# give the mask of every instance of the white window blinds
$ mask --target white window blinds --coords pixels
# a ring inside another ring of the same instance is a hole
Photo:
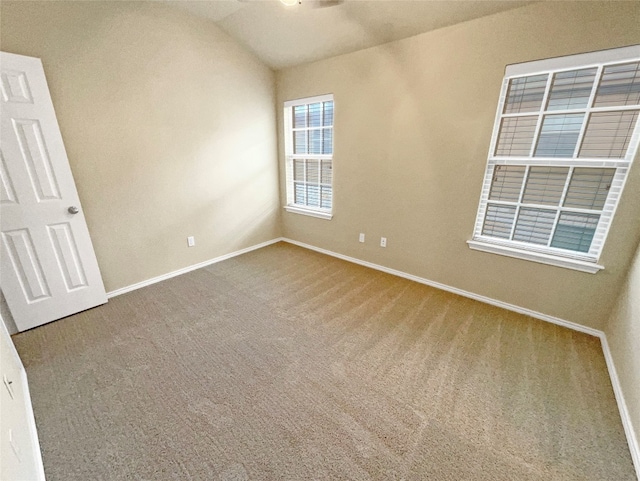
[[[640,46],[635,46],[509,67],[503,83],[480,203],[471,247],[498,253],[503,245],[505,254],[551,263],[553,258],[574,259],[579,269],[586,263],[596,264],[602,250],[630,165],[636,154],[640,137]],[[519,256],[518,252],[541,254]],[[593,273],[598,267],[582,269]],[[571,262],[558,263],[569,268]]]
[[[333,206],[333,139],[334,105],[332,94],[323,96],[286,102],[284,111],[285,125],[285,146],[287,178],[287,210],[300,213],[304,213],[330,219]]]

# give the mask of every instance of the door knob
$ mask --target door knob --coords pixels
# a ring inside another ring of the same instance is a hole
[[[68,208],[68,212],[71,214],[77,214],[79,212],[79,208],[75,206],[71,206]]]

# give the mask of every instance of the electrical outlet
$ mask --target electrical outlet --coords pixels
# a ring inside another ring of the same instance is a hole
[[[365,235],[364,233],[360,233],[359,236],[359,241],[360,243],[364,243],[365,241]]]
[[[187,239],[188,243],[188,247],[192,247],[195,246],[195,240],[194,236],[189,236]]]
[[[387,245],[387,238],[385,237],[381,237],[380,244],[381,247],[386,247]]]

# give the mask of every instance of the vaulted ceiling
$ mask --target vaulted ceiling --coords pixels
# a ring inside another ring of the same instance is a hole
[[[286,6],[278,0],[165,0],[168,4],[184,9],[196,15],[210,19],[237,41],[253,52],[265,63],[275,70],[351,52],[484,16],[534,3],[530,1],[502,0],[337,0],[301,0],[292,6]]]

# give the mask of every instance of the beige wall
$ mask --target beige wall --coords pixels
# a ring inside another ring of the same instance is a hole
[[[280,235],[276,133],[274,114],[274,73],[211,23],[155,2],[15,2],[1,1],[1,50],[42,59],[67,151],[107,290],[113,290],[271,239]],[[188,249],[186,239],[189,234],[196,237],[196,247]]]
[[[602,258],[606,270],[594,275],[473,251],[465,245],[472,232],[501,79],[507,64],[640,42],[639,5],[633,2],[547,2],[487,17],[390,44],[278,72],[278,126],[282,125],[281,105],[284,100],[332,92],[336,97],[335,216],[331,222],[284,212],[283,233],[288,237],[599,329],[609,315],[640,234],[640,218],[635,211],[640,199],[640,166],[634,165]],[[152,2],[1,2],[1,50],[42,58],[72,167],[107,289],[113,290],[281,235],[277,191],[276,135],[274,119],[274,74],[209,22]],[[283,155],[280,147],[280,198],[284,201]],[[186,235],[196,235],[196,248],[186,248]],[[388,248],[377,247],[380,235],[388,237]],[[357,243],[358,232],[367,233],[367,243]]]
[[[630,416],[630,420],[636,437],[636,444],[640,439],[640,297],[640,245],[639,245],[627,279],[621,291],[617,302],[605,328],[610,349],[613,358],[620,384]]]
[[[335,95],[334,196],[334,219],[328,221],[291,213],[283,213],[283,234],[290,238],[594,328],[603,328],[640,235],[640,166],[637,161],[631,173],[601,260],[607,269],[595,275],[470,250],[465,243],[472,235],[502,77],[507,64],[640,43],[640,2],[546,2],[490,16],[385,45],[277,72],[280,139],[282,120],[282,101],[327,93]],[[283,149],[280,143],[281,202],[285,202]],[[388,237],[388,248],[379,248],[380,236]],[[358,232],[366,233],[367,243],[358,243]]]

